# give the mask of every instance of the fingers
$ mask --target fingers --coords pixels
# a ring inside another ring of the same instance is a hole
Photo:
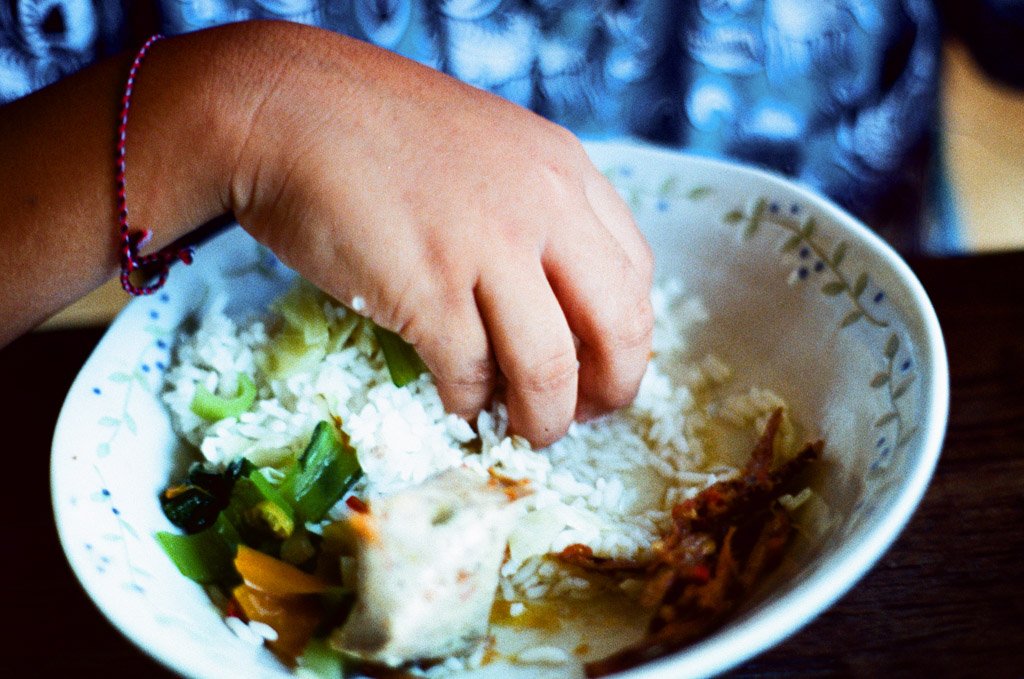
[[[540,261],[523,256],[522,261],[503,263],[489,270],[487,276],[481,277],[477,293],[478,305],[488,331],[497,363],[507,382],[506,397],[510,423],[514,431],[524,436],[536,447],[548,445],[564,435],[574,415],[578,385],[576,356],[572,336],[561,307],[546,278]]]
[[[415,348],[434,376],[438,391],[446,409],[471,421],[489,403],[495,387],[496,370],[488,339],[471,289],[467,289],[458,302],[425,317],[439,325],[429,328],[408,328],[416,339]]]
[[[608,231],[616,240],[642,278],[642,284],[649,288],[653,278],[654,259],[649,245],[635,224],[631,211],[610,182],[596,170],[584,174],[584,192],[593,212]]]
[[[560,223],[570,225],[550,231],[541,262],[525,252],[513,263],[506,258],[478,280],[475,300],[463,299],[456,310],[437,315],[445,319],[443,330],[419,333],[424,340],[416,345],[435,376],[446,408],[470,419],[486,406],[494,388],[496,372],[500,371],[507,381],[506,398],[511,426],[537,446],[545,446],[563,435],[574,416],[583,420],[628,404],[635,396],[650,357],[653,316],[649,298],[654,262],[649,248],[615,189],[595,172],[585,183],[585,198],[580,196],[578,209],[564,216]],[[579,341],[578,350],[573,344],[573,334]]]
[[[592,223],[565,237],[551,240],[544,257],[545,269],[564,311],[570,327],[579,340],[579,394],[576,415],[581,420],[627,405],[635,396],[650,357],[653,326],[653,313],[650,302],[650,272],[646,263],[644,248],[635,248],[632,257],[621,246],[618,238],[611,237],[595,215],[589,214]],[[638,257],[642,269],[633,264],[633,257]]]

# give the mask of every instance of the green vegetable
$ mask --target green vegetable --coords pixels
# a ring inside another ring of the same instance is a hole
[[[319,521],[330,508],[339,501],[361,474],[361,470],[355,451],[349,444],[348,437],[330,422],[321,420],[314,430],[311,441],[294,467],[290,469],[281,487],[281,492],[288,500],[305,521]]]
[[[250,473],[253,467],[247,460],[242,458],[228,466],[224,472],[212,471],[205,468],[199,463],[195,463],[191,466],[185,481],[180,484],[167,488],[160,496],[160,501],[164,514],[173,524],[189,534],[197,533],[213,525],[222,510],[228,505],[234,485],[237,479]]]
[[[197,533],[209,527],[215,522],[223,507],[221,501],[207,490],[200,487],[186,484],[168,487],[160,496],[161,506],[166,517],[175,525],[189,534]]]
[[[300,566],[317,556],[317,548],[314,546],[309,533],[300,524],[282,543],[280,549],[280,556],[282,560],[293,565]]]
[[[222,514],[212,526],[200,532],[189,535],[181,535],[165,532],[157,532],[156,539],[178,569],[185,577],[203,584],[233,584],[240,580],[233,563],[240,537],[234,527]]]
[[[361,328],[362,324],[370,322],[353,312],[348,312],[339,318],[330,328],[330,339],[328,345],[327,351],[332,353],[343,349],[346,345]]]
[[[286,328],[276,335],[267,347],[266,364],[265,368],[272,377],[282,378],[294,373],[310,369],[322,362],[326,354],[326,343],[321,345],[311,345],[306,343],[305,336],[301,330]]]
[[[248,519],[252,523],[260,526],[276,538],[283,540],[291,536],[295,526],[293,518],[278,504],[268,501],[263,501],[251,508],[248,513]]]
[[[286,328],[298,331],[306,345],[313,346],[326,344],[329,339],[329,327],[323,306],[326,296],[308,281],[301,279],[287,293],[273,303],[272,308],[282,319]]]
[[[327,297],[307,281],[300,279],[288,292],[273,304],[272,308],[281,319],[281,324],[272,335],[265,357],[265,368],[273,378],[281,378],[298,371],[308,369],[320,363],[326,354],[330,337],[330,325],[322,307]]]
[[[225,515],[241,532],[247,544],[258,545],[268,536],[281,541],[290,536],[295,526],[295,511],[279,490],[257,471],[253,470],[246,476],[237,479],[230,497],[230,501],[225,509]]]
[[[427,367],[411,345],[406,342],[397,334],[378,326],[374,325],[374,333],[382,351],[393,382],[396,386],[401,387],[415,380],[423,373],[427,371]]]
[[[306,647],[303,653],[298,660],[299,667],[309,671],[321,679],[342,679],[344,675],[342,660],[338,654],[332,650],[328,642],[324,640],[313,639]]]
[[[251,408],[256,398],[257,390],[251,378],[245,374],[241,374],[238,379],[238,387],[237,394],[231,398],[222,397],[212,393],[202,385],[197,385],[196,392],[190,405],[190,409],[198,416],[210,421],[216,421],[231,417],[237,417]]]

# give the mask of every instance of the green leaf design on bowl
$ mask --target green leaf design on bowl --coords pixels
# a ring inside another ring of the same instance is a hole
[[[725,223],[735,225],[745,222],[741,238],[748,240],[758,233],[766,223],[790,234],[779,250],[783,253],[790,253],[805,245],[819,259],[833,277],[821,286],[821,293],[832,298],[845,294],[853,308],[839,323],[841,329],[849,327],[863,320],[879,328],[888,327],[889,323],[870,312],[860,301],[870,279],[866,271],[861,271],[852,282],[849,275],[841,266],[846,260],[850,245],[845,241],[839,241],[834,247],[830,256],[819,238],[816,217],[810,216],[801,222],[788,217],[771,213],[768,209],[769,200],[761,195],[747,213],[742,209],[734,209],[722,216]]]

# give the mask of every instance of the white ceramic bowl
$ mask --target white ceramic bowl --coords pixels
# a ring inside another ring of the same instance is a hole
[[[795,544],[791,557],[732,622],[706,640],[668,658],[627,673],[632,677],[689,677],[720,672],[775,644],[813,618],[850,588],[892,543],[922,496],[939,455],[948,411],[948,368],[939,326],[926,294],[905,263],[879,238],[837,207],[800,186],[770,174],[730,164],[629,144],[601,143],[588,146],[594,161],[622,191],[654,249],[660,271],[678,276],[709,305],[713,320],[700,341],[733,366],[741,381],[771,386],[790,403],[798,419],[827,439],[825,481],[818,489],[838,521],[821,542]],[[226,291],[235,309],[263,305],[284,288],[291,274],[237,228],[200,248],[193,267],[176,267],[164,292],[132,302],[111,327],[73,384],[56,428],[52,458],[52,494],[60,538],[73,570],[102,612],[134,643],[170,668],[189,676],[284,677],[288,674],[269,652],[244,644],[229,631],[200,588],[179,575],[153,539],[155,531],[168,529],[156,496],[180,468],[184,455],[156,394],[178,324],[204,301],[208,290]]]

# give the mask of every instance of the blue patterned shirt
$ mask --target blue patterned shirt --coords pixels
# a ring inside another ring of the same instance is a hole
[[[849,208],[904,251],[955,246],[955,233],[934,211],[938,174],[934,155],[941,30],[931,0],[485,0],[160,0],[150,3],[109,0],[20,0],[0,4],[0,102],[19,97],[112,51],[137,45],[146,29],[173,34],[251,18],[278,18],[322,26],[390,49],[532,109],[589,138],[630,136],[703,154],[744,160],[795,177]],[[131,36],[127,26],[144,23],[146,4],[154,20]]]

